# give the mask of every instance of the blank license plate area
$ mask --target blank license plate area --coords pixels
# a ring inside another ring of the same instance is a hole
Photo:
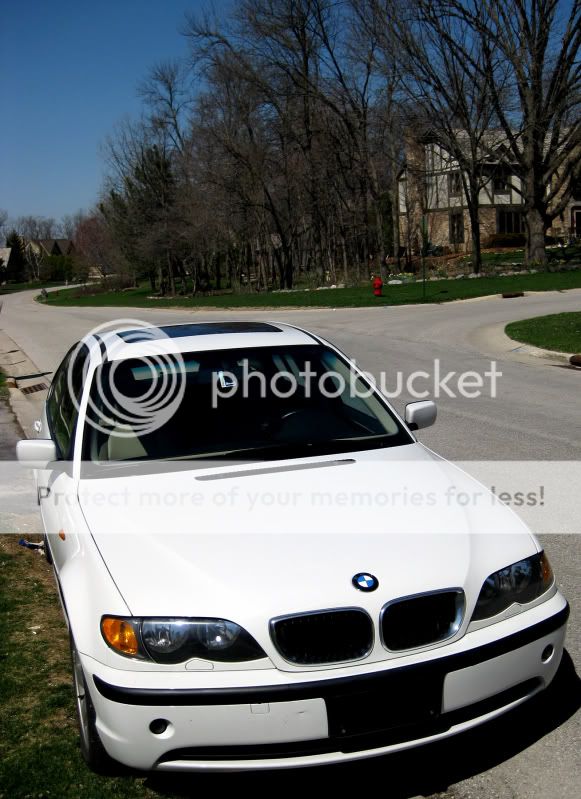
[[[410,726],[433,720],[440,714],[443,688],[443,675],[426,678],[424,673],[419,679],[419,675],[410,675],[386,677],[377,683],[371,690],[327,697],[326,702],[330,737],[345,737],[385,731],[397,728]]]

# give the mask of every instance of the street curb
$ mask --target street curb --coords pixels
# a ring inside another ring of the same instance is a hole
[[[508,320],[477,328],[470,333],[468,340],[482,353],[492,357],[498,357],[519,360],[523,363],[535,364],[540,366],[548,365],[569,367],[569,354],[538,348],[512,339],[504,333],[506,325],[512,320]]]
[[[512,346],[511,351],[514,352],[519,352],[535,357],[561,361],[568,363],[570,358],[574,353],[564,353],[557,351],[540,348],[511,338],[505,333],[505,337],[508,343],[517,347]]]
[[[8,385],[8,401],[19,425],[27,438],[35,438],[34,422],[40,418],[42,411],[42,405],[46,398],[50,381],[46,376],[38,377],[39,369],[34,363],[3,330],[0,330],[0,364],[8,379],[13,378],[17,386]],[[21,389],[43,382],[47,388],[28,395],[23,393]]]
[[[568,363],[572,354],[562,353],[556,351],[541,349],[518,341],[507,336],[508,340],[517,346],[510,351],[515,352],[519,352],[534,357],[560,361]]]

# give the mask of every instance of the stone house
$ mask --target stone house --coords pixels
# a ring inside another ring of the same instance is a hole
[[[465,252],[471,250],[471,228],[461,172],[458,163],[439,142],[435,135],[427,134],[418,139],[407,139],[405,164],[398,177],[400,233],[401,246],[414,253],[419,253],[422,241],[447,252]],[[482,247],[524,243],[524,228],[523,198],[520,192],[521,183],[519,177],[512,172],[507,151],[501,142],[494,143],[495,133],[490,133],[486,154],[482,161],[479,217]],[[581,181],[577,182],[571,199],[562,214],[555,219],[547,234],[559,240],[567,240],[572,237],[581,237]]]

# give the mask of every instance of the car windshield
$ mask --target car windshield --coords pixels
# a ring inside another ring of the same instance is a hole
[[[354,372],[349,362],[322,345],[268,347],[187,353],[150,359],[130,359],[108,362],[97,369],[92,380],[83,441],[83,459],[96,464],[123,461],[178,460],[267,460],[351,451],[412,443],[413,439],[367,382]]]

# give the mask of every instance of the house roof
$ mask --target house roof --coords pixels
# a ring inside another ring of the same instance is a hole
[[[35,242],[41,245],[49,255],[53,253],[52,252],[54,247],[55,241],[54,239],[42,239]]]
[[[54,240],[63,255],[67,255],[74,247],[72,240],[64,238],[60,238]]]
[[[68,255],[74,247],[73,242],[69,239],[61,239],[47,238],[49,239],[31,240],[28,243],[34,247],[43,249],[47,255],[56,255],[60,254],[64,255]]]

